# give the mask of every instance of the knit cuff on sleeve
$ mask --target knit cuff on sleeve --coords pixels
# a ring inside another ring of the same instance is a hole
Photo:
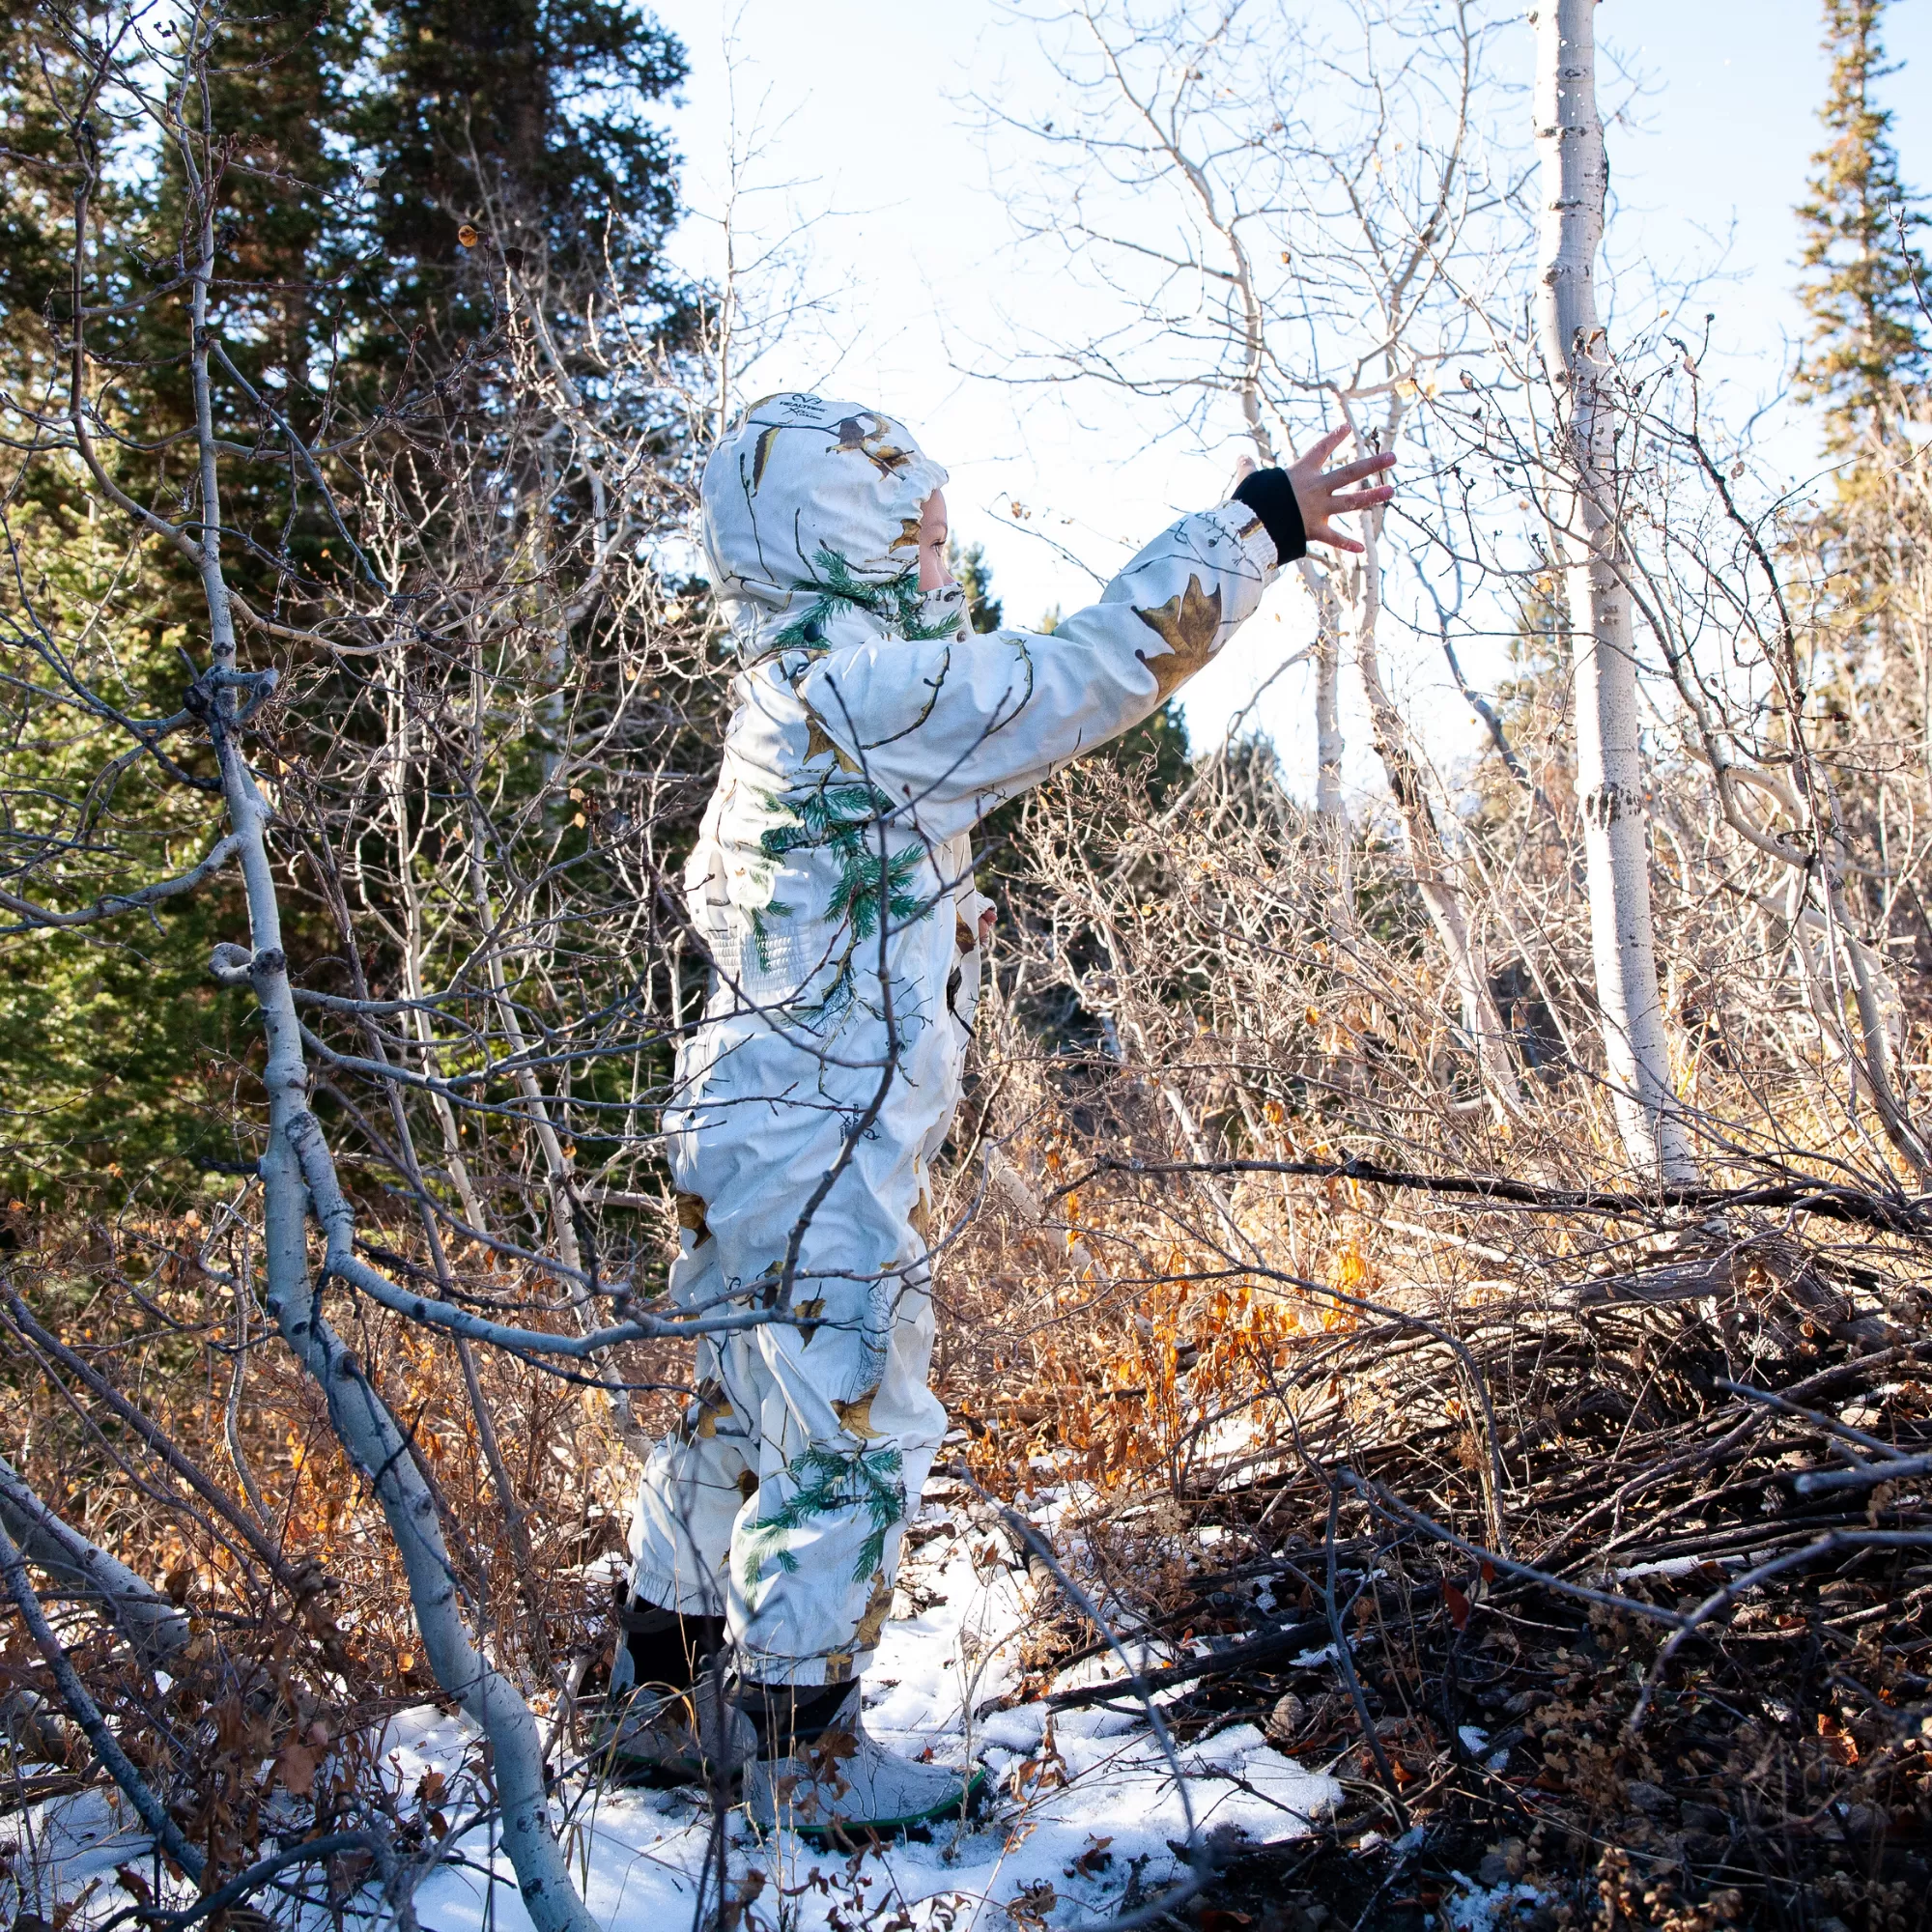
[[[1302,516],[1292,480],[1283,469],[1271,468],[1255,470],[1233,492],[1233,499],[1243,503],[1261,519],[1274,544],[1279,564],[1284,566],[1306,555],[1308,547]]]

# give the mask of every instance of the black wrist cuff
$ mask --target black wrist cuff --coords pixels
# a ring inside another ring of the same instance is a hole
[[[1233,499],[1243,503],[1261,519],[1276,548],[1278,564],[1284,566],[1306,555],[1308,547],[1302,516],[1292,480],[1283,469],[1272,468],[1255,470],[1233,492]]]

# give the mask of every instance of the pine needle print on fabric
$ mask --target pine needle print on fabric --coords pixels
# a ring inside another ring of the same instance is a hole
[[[742,1533],[743,1559],[742,1581],[749,1601],[756,1602],[759,1573],[768,1556],[787,1576],[799,1572],[799,1557],[786,1540],[814,1520],[863,1509],[871,1527],[862,1542],[849,1580],[865,1582],[881,1564],[887,1537],[905,1515],[906,1497],[901,1452],[895,1447],[845,1451],[814,1445],[806,1449],[786,1466],[785,1476],[795,1488],[784,1503]]]

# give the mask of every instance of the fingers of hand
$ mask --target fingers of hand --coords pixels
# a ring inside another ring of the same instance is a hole
[[[1328,508],[1331,515],[1372,508],[1390,501],[1396,494],[1392,488],[1383,486],[1348,496],[1336,494],[1330,497]]]
[[[1361,554],[1365,548],[1362,543],[1342,533],[1329,525],[1325,523],[1308,532],[1308,541],[1321,543],[1339,551]]]
[[[1319,471],[1351,433],[1346,425],[1321,438],[1291,466],[1291,473]]]
[[[1393,453],[1382,453],[1359,459],[1323,475],[1321,480],[1324,485],[1333,489],[1388,469],[1398,461]]]

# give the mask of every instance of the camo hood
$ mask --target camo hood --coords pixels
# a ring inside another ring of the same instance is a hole
[[[707,462],[701,488],[703,539],[718,602],[747,663],[794,646],[814,652],[869,637],[930,638],[952,635],[959,627],[962,595],[956,588],[926,594],[918,589],[919,531],[922,504],[948,477],[900,421],[871,408],[802,392],[783,392],[764,398],[746,409]]]

